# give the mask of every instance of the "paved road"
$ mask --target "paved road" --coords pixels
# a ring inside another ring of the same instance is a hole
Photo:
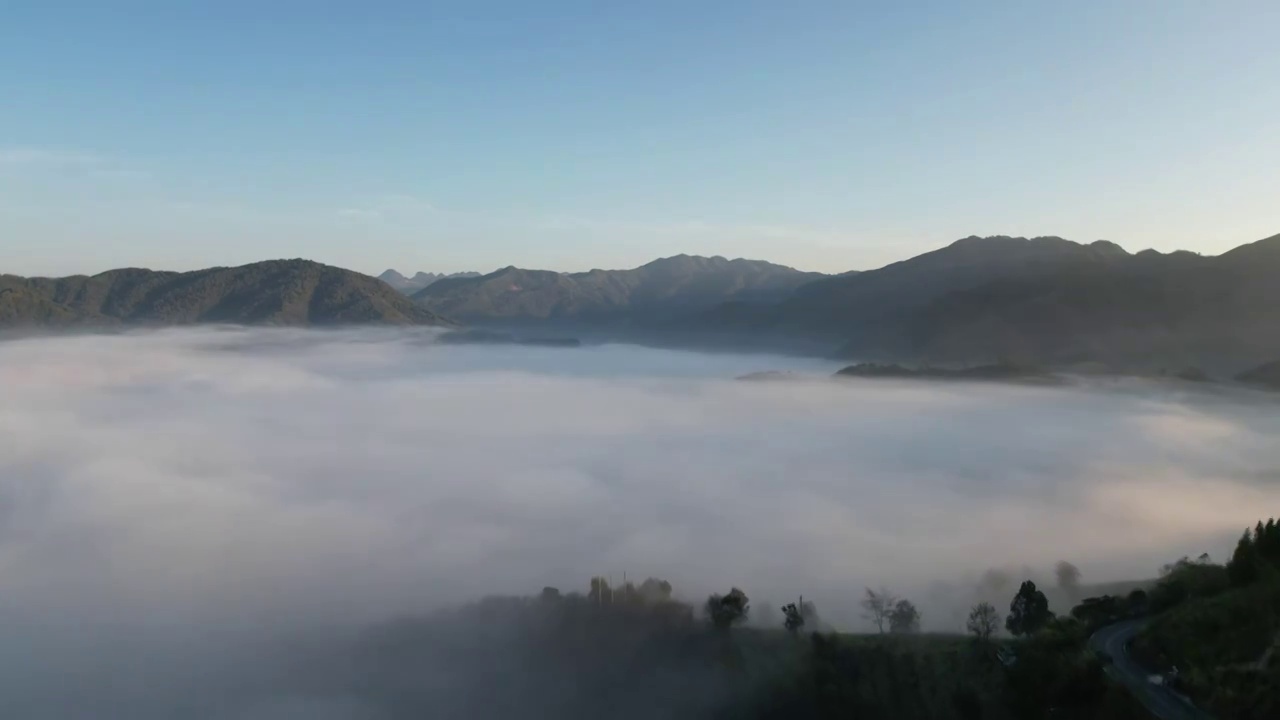
[[[1094,650],[1103,652],[1110,656],[1113,662],[1107,666],[1107,673],[1114,679],[1124,684],[1153,715],[1162,720],[1212,720],[1212,716],[1194,707],[1186,700],[1166,687],[1150,682],[1151,673],[1138,665],[1128,654],[1128,645],[1144,624],[1140,619],[1117,623],[1103,628],[1090,637],[1090,645]]]

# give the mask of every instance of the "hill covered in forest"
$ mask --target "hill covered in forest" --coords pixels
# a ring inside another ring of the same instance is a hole
[[[434,714],[462,717],[592,717],[601,714],[693,720],[862,718],[866,720],[1017,720],[1023,718],[1146,720],[1149,708],[1161,717],[1201,718],[1205,709],[1224,719],[1269,720],[1280,710],[1280,527],[1271,519],[1245,532],[1228,563],[1216,564],[1206,555],[1169,562],[1152,581],[1084,585],[1074,564],[1056,564],[1057,588],[1039,588],[1034,581],[990,570],[975,590],[1000,596],[971,606],[963,635],[921,632],[921,614],[911,601],[885,590],[866,589],[859,604],[873,631],[859,634],[837,632],[821,618],[819,607],[803,598],[780,607],[756,604],[738,587],[691,604],[660,578],[614,586],[596,577],[582,593],[548,587],[530,596],[491,596],[475,603],[371,627],[351,644],[318,656],[306,669],[312,684],[360,697],[398,719]],[[1099,641],[1129,628],[1139,633],[1121,645]]]
[[[657,579],[614,587],[596,578],[586,592],[563,592],[550,586],[535,596],[493,596],[462,607],[379,625],[307,669],[312,682],[334,691],[349,692],[386,711],[388,717],[487,717],[586,718],[598,716],[687,720],[812,720],[853,717],[868,720],[1004,720],[1047,716],[1084,720],[1146,718],[1142,710],[1122,688],[1107,681],[1102,661],[1086,649],[1080,623],[1045,621],[1016,641],[1017,664],[1000,660],[1012,641],[992,635],[1005,623],[1002,614],[988,605],[972,635],[920,633],[918,613],[909,601],[869,591],[867,603],[887,612],[882,632],[858,635],[836,633],[820,619],[817,607],[803,599],[780,608],[754,605],[744,592],[735,588],[692,605],[674,595],[670,584]]]
[[[821,337],[834,344],[840,355],[862,359],[941,363],[989,363],[1006,360],[1047,365],[1093,362],[1131,368],[1206,366],[1232,373],[1280,355],[1280,282],[1280,235],[1249,244],[1215,257],[1185,252],[1161,253],[1150,250],[1132,254],[1112,242],[1077,243],[1057,237],[1023,238],[999,236],[964,238],[944,248],[874,270],[817,280],[801,287],[783,301],[767,306],[720,305],[702,317],[704,327],[791,337]]]
[[[867,355],[879,353],[936,360],[969,361],[1009,358],[1046,363],[1098,361],[1120,365],[1151,363],[1169,367],[1251,365],[1280,356],[1280,282],[1280,235],[1215,256],[1147,251],[1133,255],[1113,251],[1091,261],[1060,262],[1051,267],[1003,275],[966,288],[955,288],[899,315],[896,322],[867,327],[845,345],[846,353]]]
[[[968,237],[936,250],[874,270],[824,276],[762,261],[682,255],[660,259],[634,269],[566,273],[509,267],[483,276],[383,275],[407,291],[414,283],[430,282],[408,298],[378,279],[300,259],[178,273],[132,269],[57,279],[0,276],[0,325],[57,327],[94,324],[227,322],[281,324],[385,323],[432,324],[447,318],[475,324],[556,326],[561,334],[679,345],[718,344],[940,367],[951,365],[1088,366],[1153,373],[1191,367],[1206,377],[1225,377],[1258,367],[1241,381],[1273,386],[1275,371],[1258,365],[1280,359],[1280,238],[1280,234],[1213,257],[1184,252],[1128,251],[1111,242],[1077,243],[1057,237]]]
[[[157,325],[223,323],[287,325],[325,325],[367,323],[440,325],[442,318],[414,303],[379,280],[347,270],[304,260],[274,260],[227,268],[213,268],[189,272],[166,272],[143,269],[118,269],[94,275],[57,278],[26,278],[9,275],[0,276],[0,327],[89,327],[122,324]]]
[[[658,321],[674,322],[730,300],[755,304],[777,302],[805,283],[824,276],[762,261],[681,255],[653,261],[635,269],[565,273],[508,267],[480,277],[446,279],[435,282],[412,297],[423,306],[442,315],[468,321],[510,321],[525,322],[568,321],[594,323],[648,323]]]

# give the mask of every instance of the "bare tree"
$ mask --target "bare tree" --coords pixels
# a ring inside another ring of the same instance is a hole
[[[868,587],[864,599],[859,603],[864,611],[864,617],[871,621],[877,628],[880,633],[884,632],[898,600],[887,588],[881,587],[877,592]]]
[[[966,627],[969,632],[975,635],[976,639],[983,643],[988,642],[992,635],[1000,628],[1000,617],[995,608],[990,603],[982,602],[973,607],[969,615]]]

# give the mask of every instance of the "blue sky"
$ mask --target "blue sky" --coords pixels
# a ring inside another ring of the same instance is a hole
[[[826,272],[874,267],[974,234],[1060,235],[1085,242],[1105,237],[1129,247],[1218,252],[1280,230],[1280,2],[1256,1],[1111,0],[1107,2],[602,1],[214,0],[91,1],[0,1],[0,272],[63,274],[130,265],[182,269],[297,255],[361,270],[488,270],[509,264],[570,270],[630,266],[678,252],[758,257]]]

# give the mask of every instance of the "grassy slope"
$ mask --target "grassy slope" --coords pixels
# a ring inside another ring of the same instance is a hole
[[[1231,590],[1209,597],[1191,599],[1156,617],[1134,644],[1134,654],[1156,670],[1178,667],[1187,692],[1201,705],[1219,716],[1247,720],[1280,717],[1280,654],[1268,651],[1280,640],[1280,583],[1273,581]]]
[[[863,717],[939,719],[960,718],[953,701],[957,689],[971,690],[981,704],[983,718],[1009,718],[1002,699],[1004,683],[1003,669],[990,653],[978,652],[970,639],[959,635],[925,634],[905,636],[843,634],[831,637],[826,648],[827,663],[811,674],[804,665],[811,659],[811,638],[793,638],[784,631],[744,630],[735,632],[736,642],[742,653],[746,676],[763,691],[752,700],[756,705],[753,717],[788,717],[823,716],[812,705],[815,694],[845,708],[856,708]]]

